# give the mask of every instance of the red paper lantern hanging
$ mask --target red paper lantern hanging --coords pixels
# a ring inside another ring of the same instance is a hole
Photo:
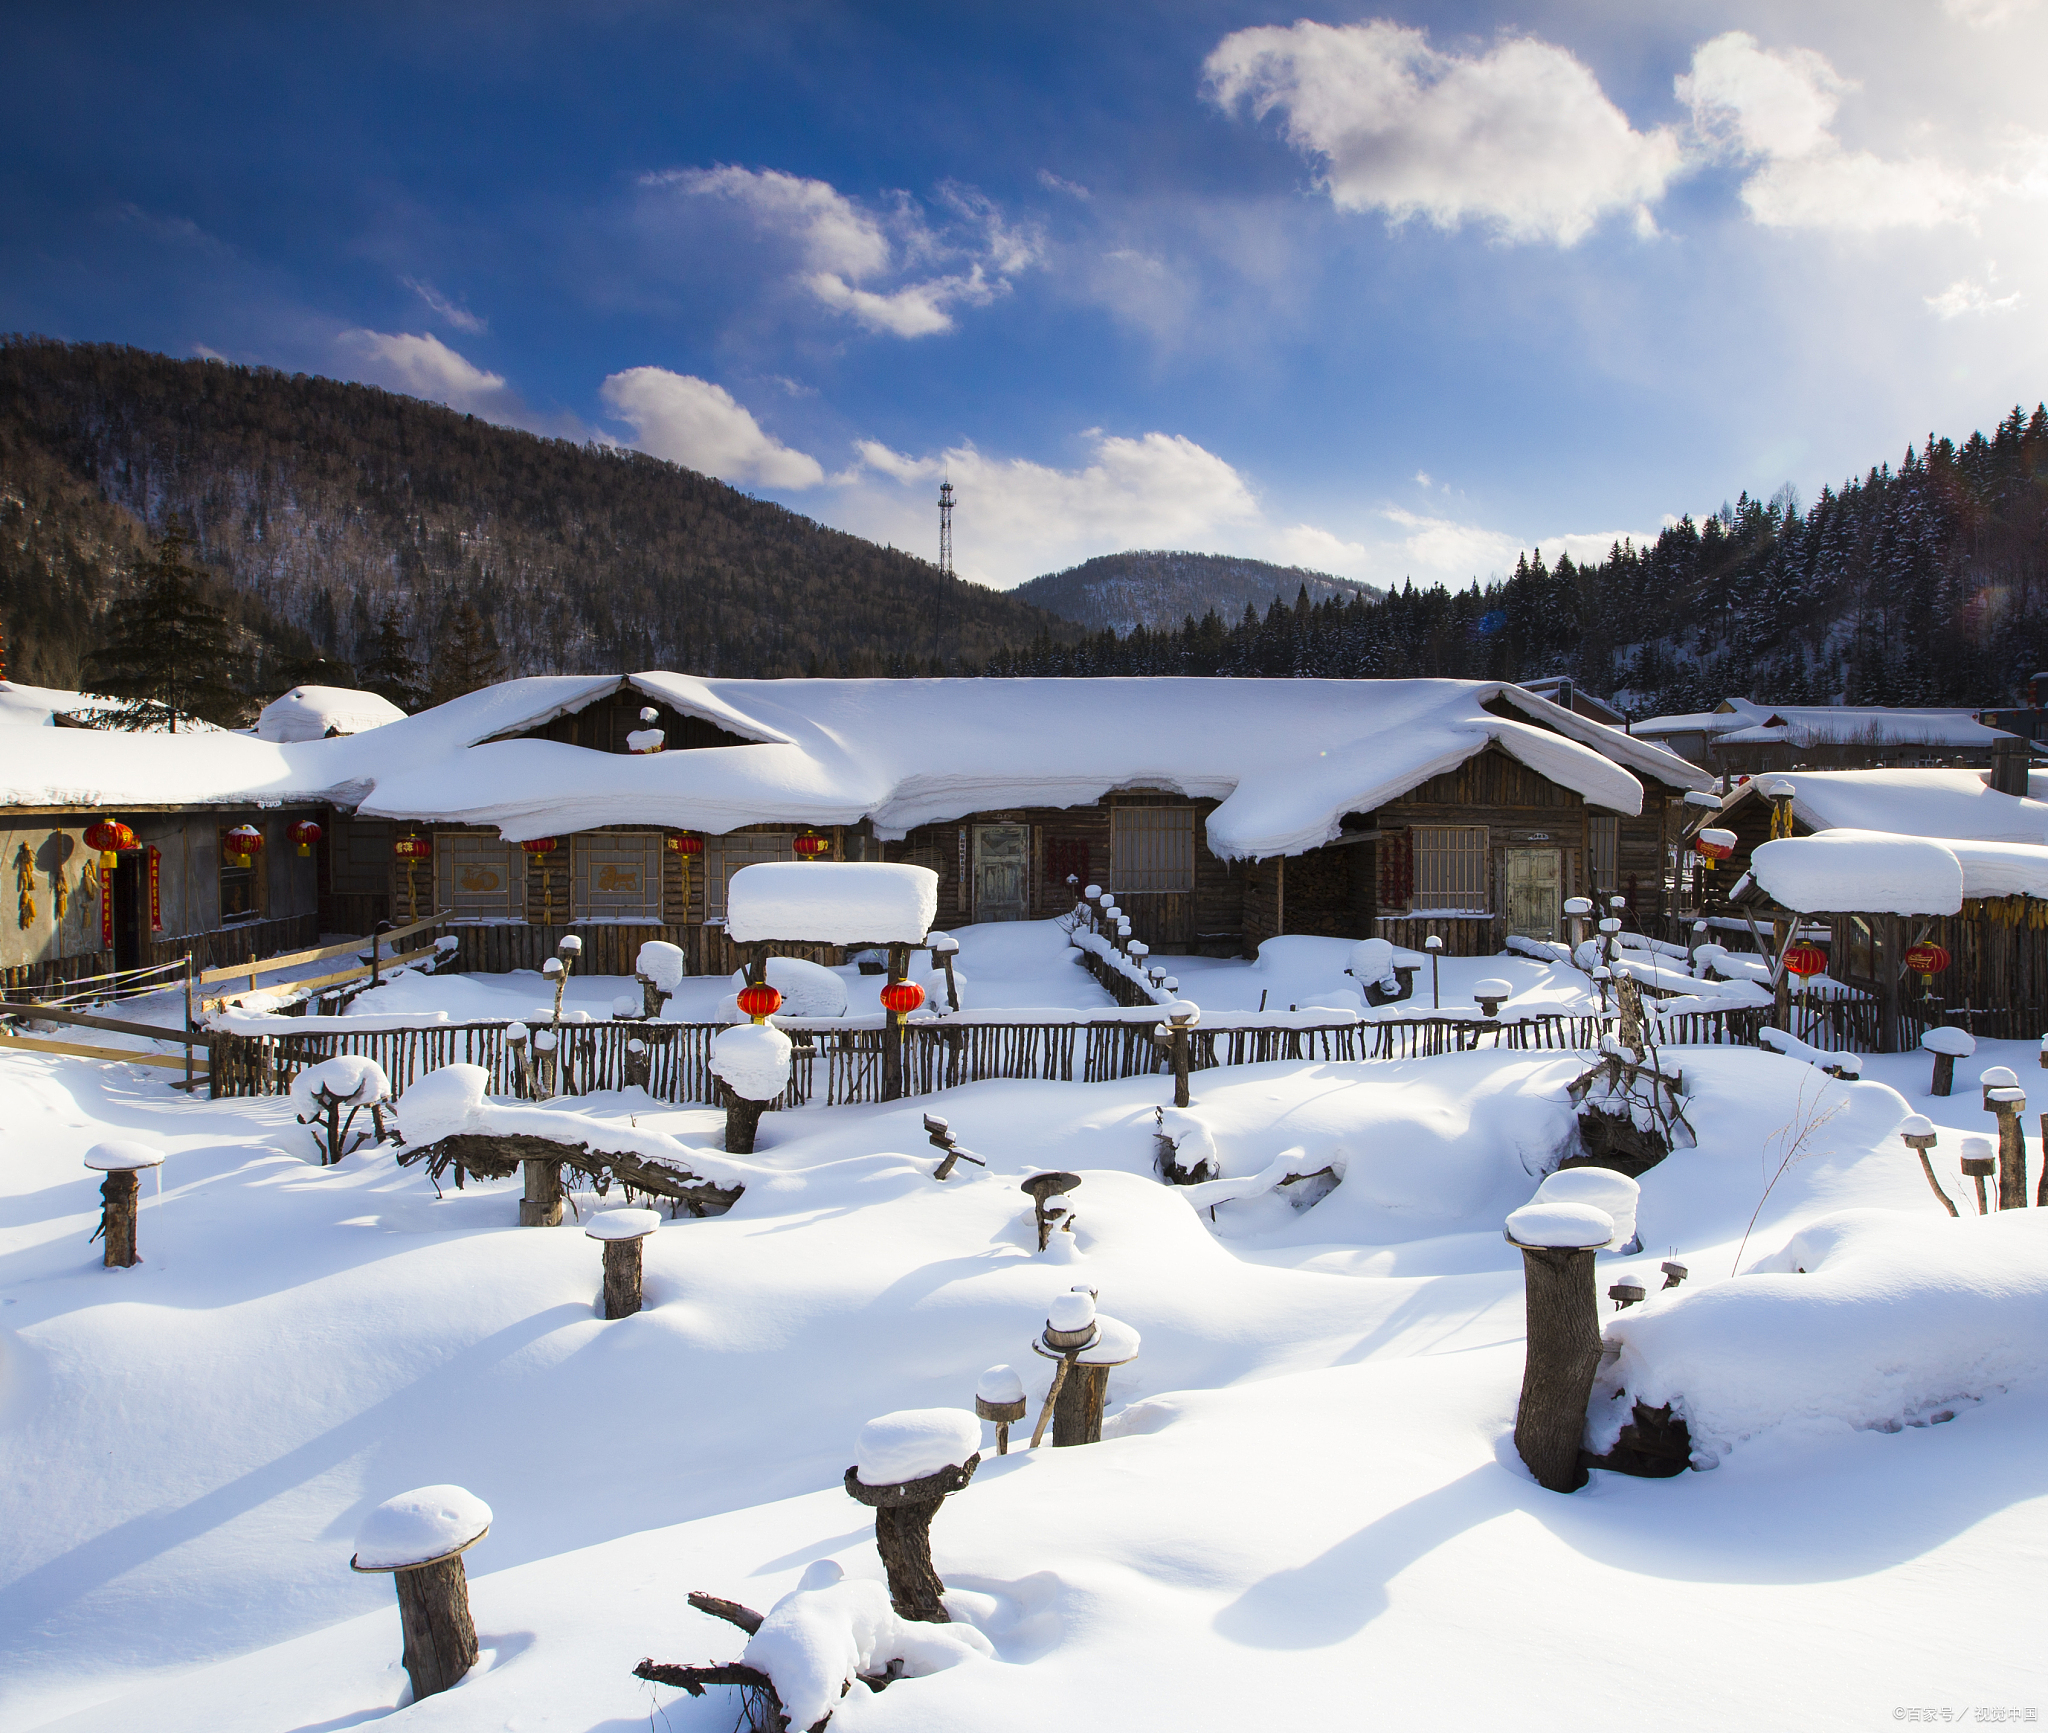
[[[557,838],[550,836],[524,840],[520,845],[523,851],[530,855],[541,856],[554,852],[559,846]]]
[[[793,839],[792,846],[794,853],[802,860],[813,860],[830,851],[831,845],[829,839],[822,837],[811,831],[807,831]]]
[[[1788,948],[1784,955],[1784,966],[1790,973],[1803,979],[1825,971],[1828,963],[1827,953],[1815,945],[1799,944]]]
[[[701,837],[687,832],[669,832],[665,839],[665,846],[670,851],[686,857],[692,857],[702,854],[705,844]]]
[[[123,822],[102,820],[88,827],[84,833],[84,840],[89,847],[104,855],[134,850],[138,845],[134,831]]]
[[[1950,966],[1951,957],[1946,948],[1928,941],[1921,941],[1908,948],[1904,955],[1906,966],[1930,981],[1933,975],[1944,971]]]
[[[424,861],[431,858],[433,850],[431,839],[415,833],[400,837],[393,843],[394,855],[399,859],[410,863]]]
[[[917,1010],[925,1001],[925,990],[913,981],[895,981],[887,984],[880,993],[880,1001],[885,1010],[902,1019]]]
[[[750,984],[742,989],[737,997],[738,1008],[756,1023],[760,1023],[780,1009],[783,997],[778,990],[768,984]]]
[[[296,846],[298,854],[303,857],[310,856],[312,846],[318,843],[322,835],[322,827],[316,822],[309,820],[300,820],[293,824],[288,831],[289,840]]]
[[[1714,863],[1727,859],[1733,854],[1737,840],[1733,832],[1717,829],[1705,829],[1698,834],[1693,845],[1695,852],[1706,862],[1708,870],[1712,870]]]
[[[261,853],[264,847],[264,837],[262,831],[251,824],[244,823],[231,828],[226,835],[226,844],[230,852],[238,858],[238,864],[244,867],[251,865],[253,857]]]

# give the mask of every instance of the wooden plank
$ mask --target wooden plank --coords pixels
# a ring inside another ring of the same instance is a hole
[[[5,1008],[9,1013],[27,1018],[60,1022],[150,1039],[170,1041],[193,1046],[211,1046],[211,1034],[173,1029],[80,1013],[66,1007],[24,1003]]]
[[[180,1057],[136,1053],[88,1045],[17,1036],[0,1030],[0,1050],[13,1049],[183,1070],[188,1062]],[[200,1065],[197,1070],[203,1074],[205,1067]]]
[[[367,936],[353,939],[344,943],[209,969],[199,973],[196,979],[202,985],[268,972],[306,962],[319,961],[359,952],[369,940]],[[442,923],[444,917],[435,915],[373,937],[378,944],[390,944],[425,929]]]

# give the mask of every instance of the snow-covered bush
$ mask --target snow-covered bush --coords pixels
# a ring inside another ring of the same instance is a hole
[[[485,1127],[486,1101],[491,1075],[484,1067],[471,1064],[452,1064],[413,1081],[395,1110],[402,1135],[410,1146],[425,1146],[448,1136],[482,1131]]]
[[[370,1140],[370,1134],[359,1134],[355,1144],[348,1142],[355,1120],[364,1108],[370,1108],[378,1140],[383,1137],[382,1107],[392,1097],[387,1076],[375,1060],[360,1056],[337,1056],[301,1070],[291,1081],[290,1095],[298,1122],[311,1128],[322,1165],[336,1164],[355,1148]]]
[[[830,969],[802,958],[771,956],[766,963],[766,981],[782,994],[783,1000],[779,1015],[801,1018],[840,1018],[847,1013],[848,989],[844,978]],[[737,1013],[736,993],[748,983],[747,970],[736,970],[731,978],[735,993],[732,1010]]]
[[[783,1093],[790,1080],[793,1045],[788,1036],[771,1024],[745,1023],[721,1031],[713,1040],[709,1068],[743,1101],[770,1102]]]

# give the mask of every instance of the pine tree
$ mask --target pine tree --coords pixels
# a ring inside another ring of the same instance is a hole
[[[387,609],[378,620],[361,677],[364,689],[383,697],[409,714],[423,708],[422,671],[411,650],[411,641],[402,629],[395,610]]]
[[[437,705],[494,683],[506,677],[504,658],[489,622],[473,603],[465,601],[454,610],[438,644],[431,671],[430,702]]]
[[[200,572],[185,560],[190,538],[174,516],[157,547],[155,563],[139,591],[124,605],[116,605],[114,634],[88,657],[90,686],[98,693],[125,701],[109,718],[112,726],[132,730],[165,726],[175,733],[181,720],[197,719],[227,728],[239,724],[247,707],[241,660],[236,654],[226,616],[200,597]]]

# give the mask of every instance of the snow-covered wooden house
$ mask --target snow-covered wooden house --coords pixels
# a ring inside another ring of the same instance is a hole
[[[1110,680],[731,681],[651,674],[515,680],[356,737],[275,742],[230,735],[180,743],[188,762],[157,778],[129,740],[69,731],[70,755],[0,798],[47,798],[59,785],[105,809],[138,798],[149,780],[207,787],[215,799],[327,802],[317,870],[321,925],[339,932],[442,913],[471,968],[538,967],[567,928],[584,937],[586,970],[625,973],[646,937],[683,944],[695,971],[723,972],[726,884],[742,865],[814,851],[823,858],[914,861],[939,873],[941,921],[957,925],[1062,914],[1081,883],[1110,887],[1155,950],[1247,954],[1276,933],[1445,938],[1452,953],[1491,952],[1509,932],[1556,935],[1566,897],[1593,891],[1629,896],[1645,917],[1659,914],[1684,791],[1707,778],[1661,749],[1502,683],[1450,681]]]
[[[2024,765],[2027,744],[2019,735],[1986,725],[1977,712],[1964,709],[1766,705],[1732,696],[1710,711],[1637,719],[1630,731],[1728,779],[1794,770],[1991,767],[2004,752]]]

